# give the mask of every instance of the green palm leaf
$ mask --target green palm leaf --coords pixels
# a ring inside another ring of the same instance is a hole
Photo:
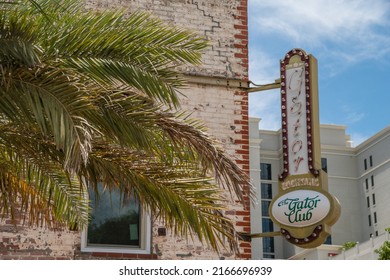
[[[23,212],[29,224],[34,225],[44,223],[49,226],[61,226],[65,225],[71,227],[85,224],[88,220],[89,205],[86,196],[86,188],[78,178],[72,177],[64,171],[59,161],[54,161],[55,156],[54,153],[58,155],[52,145],[39,141],[40,137],[32,132],[20,134],[19,131],[14,131],[8,126],[3,126],[0,136],[0,176],[1,180],[0,205],[0,213],[10,213],[14,217],[17,210]]]
[[[135,192],[144,206],[152,211],[178,234],[185,236],[191,236],[194,232],[199,239],[208,243],[216,250],[223,245],[222,236],[229,237],[231,247],[238,250],[235,244],[236,236],[232,222],[223,216],[222,211],[226,210],[227,200],[220,188],[212,183],[214,179],[204,176],[203,172],[195,162],[186,162],[180,163],[163,161],[151,155],[124,149],[119,146],[109,146],[101,142],[97,147],[96,151],[92,153],[83,177],[88,178],[96,189],[98,182],[102,182],[108,187],[122,185],[122,191],[130,193]]]
[[[80,111],[90,110],[94,110],[94,106],[89,100],[88,96],[83,93],[78,85],[69,81],[69,76],[61,72],[54,69],[48,69],[49,71],[32,70],[22,71],[15,70],[8,71],[9,75],[4,78],[6,87],[0,87],[0,93],[3,97],[0,101],[0,113],[4,113],[10,120],[35,124],[39,126],[43,134],[48,135],[52,135],[56,144],[58,149],[64,150],[66,155],[64,166],[71,171],[77,170],[82,162],[87,160],[91,147],[90,143],[94,129],[85,118],[80,117]]]

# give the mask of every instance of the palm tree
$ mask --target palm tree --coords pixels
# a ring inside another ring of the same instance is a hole
[[[38,0],[18,2],[23,5],[0,4],[0,214],[15,217],[20,210],[31,225],[41,224],[81,228],[88,223],[89,205],[86,196],[88,187],[97,190],[97,183],[103,183],[108,189],[115,185],[123,192],[134,192],[142,203],[178,234],[189,235],[194,234],[218,251],[226,236],[232,249],[237,249],[236,234],[232,221],[223,215],[227,199],[243,199],[243,189],[249,190],[248,177],[205,132],[200,122],[187,117],[186,113],[180,111],[178,91],[185,83],[176,69],[178,65],[199,63],[202,51],[206,45],[204,40],[190,32],[168,26],[144,13],[138,12],[128,16],[122,11],[87,12],[77,0],[60,1]],[[230,192],[231,198],[225,195]]]

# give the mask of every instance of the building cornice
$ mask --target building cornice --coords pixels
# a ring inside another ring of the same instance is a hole
[[[358,155],[375,145],[386,138],[390,136],[390,126],[388,126],[386,127],[371,137],[357,146],[355,147],[357,154]]]

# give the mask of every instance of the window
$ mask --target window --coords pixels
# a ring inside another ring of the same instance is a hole
[[[263,243],[263,252],[268,253],[274,253],[274,238],[272,237],[266,237],[262,239]]]
[[[369,197],[366,197],[367,201],[367,206],[369,209],[370,205],[370,201]]]
[[[119,191],[104,191],[102,185],[98,185],[99,199],[97,199],[94,191],[90,191],[89,195],[92,210],[91,217],[87,230],[84,231],[82,237],[82,251],[89,252],[116,252],[127,253],[150,254],[150,239],[151,225],[149,216],[142,210],[136,196],[123,196]]]
[[[262,163],[260,164],[261,174],[261,179],[264,180],[272,180],[271,165],[271,164],[266,163]]]
[[[263,258],[266,259],[275,259],[275,255],[271,254],[263,254]]]
[[[269,208],[271,201],[266,200],[262,200],[261,202],[262,210],[262,216],[264,216],[268,217],[269,215]]]
[[[375,193],[373,193],[372,196],[372,204],[375,205],[376,203]]]
[[[264,199],[272,199],[272,184],[265,183],[261,183],[261,198]]]
[[[374,176],[372,174],[371,179],[371,186],[374,186]]]
[[[377,221],[377,215],[375,211],[374,213],[374,222],[376,225]]]
[[[373,165],[373,160],[372,156],[369,157],[369,162],[371,168]]]
[[[365,179],[365,185],[367,191],[369,187],[368,178]]]
[[[367,159],[364,159],[364,170],[367,170]]]
[[[273,224],[272,220],[268,218],[262,218],[262,232],[272,232],[274,231]]]
[[[371,215],[368,215],[368,220],[370,228],[372,226]]]
[[[261,193],[262,227],[262,232],[274,232],[274,225],[272,221],[269,217],[269,207],[271,203],[272,195],[272,184],[266,183],[261,183]],[[276,257],[269,253],[274,253],[274,241],[273,237],[262,238],[263,250],[263,258],[270,259]],[[271,179],[270,168],[270,164],[264,164],[265,169],[261,170],[269,170],[269,173],[262,174],[262,180],[263,177]]]
[[[327,162],[327,158],[321,158],[321,166],[323,171],[327,173],[328,171]]]
[[[375,231],[375,235],[378,236],[379,235],[378,231]]]
[[[330,234],[326,239],[323,244],[331,245],[332,243],[332,238]]]

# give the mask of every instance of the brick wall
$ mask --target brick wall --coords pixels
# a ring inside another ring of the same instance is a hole
[[[190,84],[183,92],[185,96],[181,101],[183,110],[192,112],[192,116],[203,120],[210,132],[236,160],[241,167],[249,173],[249,140],[248,117],[248,94],[230,81],[246,81],[248,77],[248,57],[247,0],[128,0],[109,0],[91,1],[87,0],[87,8],[94,9],[108,9],[118,7],[127,8],[129,12],[137,10],[146,10],[168,23],[195,31],[209,40],[210,45],[204,53],[201,66],[195,67],[184,67],[179,70],[188,75]],[[153,255],[133,255],[113,253],[80,253],[80,232],[61,232],[49,231],[42,228],[30,228],[23,226],[14,226],[4,219],[0,224],[0,259],[132,259],[214,259],[251,258],[251,247],[249,242],[240,242],[241,256],[235,256],[228,252],[222,252],[218,255],[198,242],[175,236],[168,230],[163,235],[157,230],[165,226],[156,222],[153,224],[152,240]],[[250,232],[250,206],[247,199],[244,207],[233,201],[226,212],[235,222],[238,231]],[[208,82],[202,82],[202,79],[192,79],[195,77],[208,77]]]
[[[230,87],[192,84],[190,88],[184,91],[186,98],[182,99],[181,103],[183,109],[192,112],[192,116],[203,120],[209,131],[224,147],[232,156],[236,158],[237,163],[245,170],[249,173],[249,149],[248,118],[247,108],[248,102],[247,93]],[[199,244],[193,243],[181,238],[176,238],[168,233],[167,236],[159,236],[154,232],[154,237],[155,248],[160,253],[159,257],[165,259],[228,259],[237,257],[228,252],[223,252],[219,255],[204,247]],[[249,200],[246,200],[246,204],[244,208],[238,203],[230,202],[229,209],[226,213],[231,218],[236,221],[236,227],[238,231],[250,232],[250,209]],[[241,254],[240,258],[251,258],[251,248],[250,243],[242,242],[240,246],[241,248]],[[156,224],[155,228],[162,225]]]
[[[80,239],[80,233],[78,232],[54,230],[50,231],[42,227],[32,227],[24,226],[21,220],[22,215],[17,215],[16,222],[9,219],[2,220],[0,224],[0,259],[50,260],[61,260],[74,259],[75,252],[79,249]]]
[[[191,74],[232,78],[247,78],[248,74],[248,70],[247,47],[248,43],[247,22],[247,0],[87,0],[87,7],[93,9],[108,9],[120,7],[128,9],[130,12],[138,10],[147,11],[158,17],[164,21],[170,24],[188,29],[193,31],[205,38],[210,42],[210,47],[204,52],[202,65],[198,67],[190,67],[182,69],[183,72]]]

